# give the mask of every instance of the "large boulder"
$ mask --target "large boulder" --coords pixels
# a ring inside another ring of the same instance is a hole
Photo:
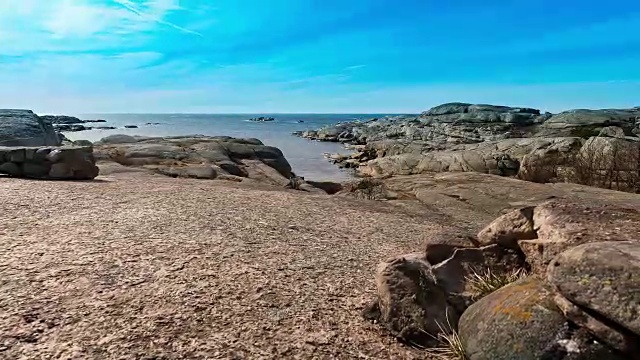
[[[567,319],[576,326],[588,332],[598,341],[606,345],[620,353],[625,354],[626,358],[635,360],[640,359],[640,339],[638,335],[634,334],[603,317],[587,309],[581,307],[573,303],[560,294],[554,295],[554,301],[565,317]]]
[[[558,152],[572,152],[580,141],[576,138],[527,138],[525,139],[508,139],[504,140],[462,145],[443,151],[434,151],[423,153],[409,153],[393,156],[387,156],[370,161],[359,169],[362,174],[371,176],[404,175],[437,172],[478,172],[499,175],[516,175],[520,168],[520,160],[528,154],[539,153],[544,150]]]
[[[560,294],[573,303],[607,319],[609,323],[617,324],[618,328],[626,329],[640,338],[640,239],[633,241],[605,242],[589,243],[574,247],[557,256],[549,266],[548,273],[548,281],[554,285]]]
[[[95,159],[93,155],[91,147],[63,146],[65,147],[0,147],[0,174],[4,174],[15,177],[19,177],[39,179],[70,180],[88,180],[93,179],[99,174],[99,170],[95,163]]]
[[[215,178],[224,178],[228,175],[254,179],[259,181],[281,186],[287,186],[294,175],[290,165],[280,150],[274,147],[266,146],[258,139],[237,139],[229,137],[209,137],[200,135],[157,138],[134,137],[125,135],[112,135],[94,144],[96,155],[99,159],[113,161],[126,166],[142,167],[164,175],[175,177],[186,177],[210,179]]]
[[[457,324],[459,314],[447,301],[445,291],[436,284],[437,280],[423,254],[410,254],[392,259],[379,265],[376,276],[376,283],[378,291],[375,306],[378,312],[376,319],[395,336],[410,343],[425,345],[437,345],[436,337],[443,331],[451,333],[453,325]]]
[[[553,300],[553,291],[539,279],[527,278],[507,286],[490,294],[471,306],[462,314],[459,324],[459,335],[468,360],[529,360],[552,359],[578,360],[623,359],[598,343],[584,331],[576,331],[557,308]]]
[[[549,263],[557,256],[567,250],[576,246],[588,243],[607,241],[632,241],[640,239],[640,213],[637,209],[604,203],[592,203],[572,201],[554,200],[538,206],[534,209],[533,216],[534,229],[537,235],[536,239],[518,241],[519,245],[527,257],[528,262],[536,274],[544,274]]]
[[[0,110],[0,146],[58,146],[61,142],[52,125],[48,121],[44,120],[29,110]]]

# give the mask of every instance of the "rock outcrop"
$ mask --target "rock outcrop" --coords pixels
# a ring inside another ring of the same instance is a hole
[[[64,125],[81,124],[87,122],[76,117],[63,115],[41,115],[43,116],[39,116],[44,120],[49,122],[53,125]]]
[[[575,201],[557,199],[516,209],[496,219],[475,237],[442,242],[450,246],[440,249],[430,244],[442,241],[430,238],[426,243],[440,252],[429,260],[429,253],[405,255],[381,264],[376,277],[378,288],[377,299],[366,314],[367,318],[376,320],[402,340],[430,347],[443,334],[458,331],[467,357],[472,360],[501,359],[640,359],[640,325],[637,315],[640,311],[640,281],[636,275],[640,270],[640,213],[637,202],[629,207],[605,202]],[[528,272],[528,277],[479,298],[474,296],[470,280],[486,272],[492,281],[520,270]]]
[[[541,128],[541,132],[547,134],[553,134],[559,136],[578,136],[582,137],[597,136],[603,127],[615,126],[623,129],[625,133],[632,134],[637,131],[640,120],[640,109],[634,108],[632,109],[612,109],[594,110],[580,109],[563,112],[553,116],[545,122]]]
[[[526,156],[550,152],[568,152],[580,148],[582,142],[577,138],[527,138],[523,139],[509,139],[498,141],[488,141],[479,143],[453,146],[448,150],[440,151],[430,151],[423,153],[407,153],[396,155],[380,157],[362,164],[359,169],[362,174],[372,176],[403,175],[438,172],[478,172],[506,176],[513,176],[519,173],[521,160]]]
[[[0,146],[59,146],[61,141],[51,124],[45,119],[39,117],[30,110],[0,110]]]
[[[229,179],[239,179],[248,178],[280,186],[287,186],[295,176],[290,165],[279,149],[265,145],[258,139],[239,139],[227,137],[186,136],[157,138],[137,137],[125,135],[112,135],[94,144],[97,159],[114,161],[123,165],[142,168],[172,177],[188,177],[210,179],[222,178]]]
[[[579,149],[585,140],[595,136],[613,136],[629,141],[640,141],[636,134],[640,132],[640,112],[639,108],[614,110],[573,110],[555,115],[534,109],[489,105],[476,105],[464,103],[450,103],[437,106],[417,116],[398,116],[372,120],[341,123],[320,129],[298,132],[295,135],[315,140],[341,142],[365,146],[358,153],[347,156],[332,156],[331,160],[342,167],[357,169],[362,175],[384,176],[398,174],[412,174],[429,172],[474,171],[510,176],[520,172],[522,166],[526,171],[534,164],[545,162],[550,156],[554,160],[564,159]]]
[[[38,179],[71,180],[88,180],[93,179],[98,176],[99,170],[95,163],[91,147],[83,147],[66,146],[62,147],[0,147],[0,173],[14,177],[20,177]]]
[[[59,132],[74,132],[90,130],[95,129],[115,129],[115,127],[109,126],[90,126],[85,124],[102,123],[106,123],[106,120],[101,119],[93,120],[83,120],[76,117],[63,115],[44,115],[39,117],[52,124],[55,130]]]

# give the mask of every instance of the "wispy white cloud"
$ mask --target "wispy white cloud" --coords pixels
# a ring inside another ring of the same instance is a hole
[[[360,65],[355,65],[349,66],[345,68],[344,67],[344,71],[348,71],[355,70],[366,67],[368,65],[362,64],[358,64]]]
[[[163,0],[147,1],[143,4],[146,4],[148,9],[144,9],[143,7],[138,7],[132,0],[113,0],[113,1],[129,11],[143,19],[152,21],[162,25],[168,26],[184,33],[196,35],[202,37],[203,35],[199,32],[188,29],[171,22],[164,20],[163,17],[168,11],[182,9],[171,0]]]
[[[9,54],[46,51],[100,49],[127,45],[131,46],[133,41],[140,41],[144,36],[165,28],[171,29],[181,33],[202,36],[200,32],[195,31],[167,20],[175,12],[188,10],[178,5],[178,0],[143,0],[135,2],[127,0],[0,0],[0,39],[3,43],[0,54]]]

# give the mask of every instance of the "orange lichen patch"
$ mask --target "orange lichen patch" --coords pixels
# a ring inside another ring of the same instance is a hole
[[[500,291],[502,296],[496,300],[492,310],[494,315],[502,314],[516,320],[525,322],[530,320],[533,316],[533,308],[546,303],[545,299],[548,294],[537,279],[532,278],[522,282],[506,287]]]
[[[508,316],[512,319],[516,319],[524,322],[528,321],[533,317],[533,313],[529,311],[526,311],[522,309],[515,306],[511,307],[506,307],[499,310],[498,311]]]

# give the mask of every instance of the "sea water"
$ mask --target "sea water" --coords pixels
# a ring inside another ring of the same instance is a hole
[[[319,128],[344,121],[363,120],[384,116],[387,114],[78,114],[79,119],[89,120],[102,119],[107,123],[84,124],[88,126],[110,126],[118,128],[113,130],[93,130],[63,133],[70,140],[87,140],[95,142],[104,137],[115,134],[150,136],[167,136],[199,134],[213,136],[228,136],[240,138],[258,138],[266,145],[275,146],[281,150],[297,175],[316,181],[343,181],[351,178],[351,173],[337,168],[324,157],[324,153],[349,153],[342,144],[312,141],[293,136],[291,132]],[[271,122],[255,122],[248,119],[262,116],[276,118]],[[124,125],[135,125],[139,128],[125,129]]]

